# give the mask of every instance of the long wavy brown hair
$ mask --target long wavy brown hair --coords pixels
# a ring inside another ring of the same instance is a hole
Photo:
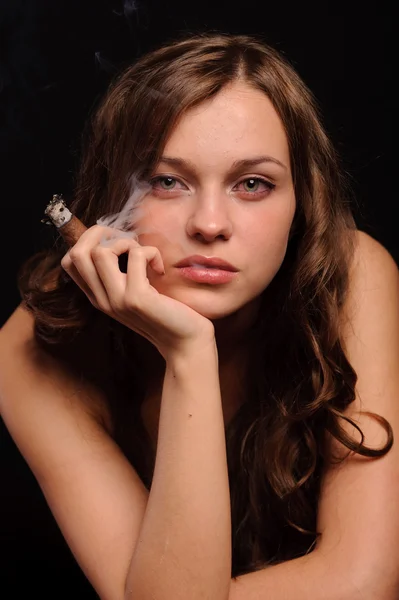
[[[71,209],[88,227],[105,214],[120,212],[129,195],[129,180],[133,172],[145,179],[155,167],[176,122],[189,109],[211,98],[230,83],[240,80],[267,94],[282,121],[288,140],[297,207],[284,262],[271,284],[263,291],[261,310],[254,328],[246,400],[226,428],[226,438],[231,499],[233,577],[309,553],[318,544],[317,511],[323,467],[333,457],[327,456],[325,440],[328,433],[350,451],[369,457],[385,456],[393,444],[393,433],[388,421],[373,414],[387,431],[387,443],[382,449],[371,449],[347,435],[345,409],[354,401],[357,376],[346,356],[340,340],[340,321],[355,250],[355,222],[350,191],[335,152],[323,128],[317,104],[307,87],[286,59],[256,36],[198,33],[186,38],[177,38],[141,57],[117,77],[89,121]],[[113,422],[113,436],[150,490],[155,459],[139,410],[150,376],[136,351],[137,334],[96,310],[59,264],[67,249],[60,237],[49,250],[35,255],[24,264],[18,276],[21,297],[35,318],[35,334],[40,345],[75,369],[79,377],[94,381],[107,395]]]

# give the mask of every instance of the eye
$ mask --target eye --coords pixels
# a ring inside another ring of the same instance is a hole
[[[256,177],[253,177],[242,180],[238,185],[242,184],[249,187],[249,189],[244,189],[244,193],[247,193],[251,195],[255,195],[264,194],[266,190],[269,194],[276,186],[267,180],[262,178]],[[259,190],[259,185],[264,186],[263,189]]]
[[[251,177],[243,180],[237,184],[238,186],[243,184],[249,187],[239,192],[255,197],[258,197],[269,193],[274,190],[276,186],[267,180],[259,177]],[[156,176],[149,181],[155,191],[172,192],[177,191],[176,183],[181,183],[178,179],[168,176]],[[160,187],[156,187],[158,184]]]
[[[172,184],[176,183],[177,179],[167,176],[158,176],[152,179],[151,179],[149,183],[155,188],[155,184],[162,183],[166,183],[165,187],[161,185],[161,189],[165,191],[171,190],[175,190],[175,185]]]

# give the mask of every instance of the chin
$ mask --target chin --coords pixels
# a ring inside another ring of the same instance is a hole
[[[240,303],[237,302],[237,296],[229,295],[224,295],[223,292],[214,290],[190,290],[180,290],[173,293],[159,290],[159,291],[188,306],[206,318],[212,321],[217,321],[231,316],[239,311],[251,299],[247,299]]]
[[[228,306],[226,302],[223,303],[223,306],[218,307],[213,305],[211,309],[209,303],[205,303],[192,301],[185,301],[182,299],[178,300],[182,302],[206,318],[212,321],[216,321],[228,317],[238,311],[242,307],[232,306]]]
[[[175,285],[168,282],[149,278],[151,285],[156,288],[159,293],[174,299],[188,306],[206,318],[212,321],[219,321],[242,311],[244,307],[250,308],[250,306],[256,299],[257,295],[248,297],[248,292],[245,294],[234,286],[225,285],[217,286],[210,285],[206,286]],[[253,291],[261,293],[263,289]]]

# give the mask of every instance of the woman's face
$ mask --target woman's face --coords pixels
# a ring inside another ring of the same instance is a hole
[[[235,313],[244,307],[255,307],[260,295],[273,279],[283,262],[296,206],[289,158],[287,138],[281,121],[266,95],[242,83],[237,83],[222,90],[217,96],[184,114],[168,139],[162,158],[151,175],[152,189],[143,202],[143,216],[139,223],[141,233],[138,239],[140,244],[158,247],[163,259],[167,274],[160,276],[149,268],[147,273],[151,284],[161,293],[179,300],[211,320],[217,320]],[[214,285],[188,280],[175,264],[191,255],[220,258],[232,264],[237,270],[231,281]],[[234,164],[240,161],[256,160],[256,164]]]

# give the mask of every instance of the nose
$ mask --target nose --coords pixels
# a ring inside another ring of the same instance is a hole
[[[187,232],[189,236],[203,242],[209,243],[217,239],[229,239],[232,234],[232,223],[228,211],[227,198],[222,194],[208,192],[197,196],[191,213],[187,221]]]

